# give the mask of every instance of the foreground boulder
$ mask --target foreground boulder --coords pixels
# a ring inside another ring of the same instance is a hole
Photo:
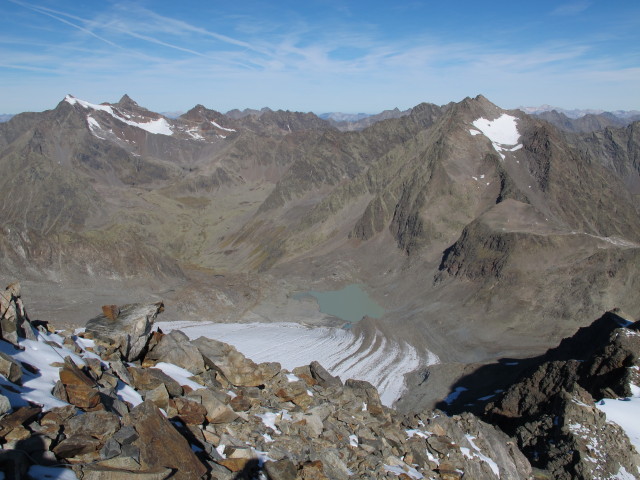
[[[280,370],[280,364],[276,363],[263,363],[259,365],[247,358],[239,352],[232,346],[216,340],[204,337],[200,337],[192,342],[198,349],[202,355],[207,366],[212,369],[218,371],[231,385],[249,387],[262,385],[275,376]]]
[[[188,480],[200,478],[207,472],[207,468],[201,463],[192,450],[188,442],[165,417],[157,407],[151,401],[146,401],[133,409],[123,420],[124,425],[134,427],[138,437],[133,443],[139,450],[139,461],[141,470],[157,470],[161,468],[170,468],[177,473],[171,478]]]
[[[31,324],[25,310],[21,297],[21,285],[17,282],[13,282],[7,286],[3,292],[0,292],[0,338],[15,345],[17,344],[19,338],[35,339]]]
[[[129,304],[121,307],[113,306],[104,306],[102,314],[90,320],[86,326],[86,333],[96,340],[104,344],[110,349],[119,351],[125,361],[133,361],[138,359],[146,346],[152,331],[152,327],[157,315],[165,309],[162,302],[147,304]]]
[[[147,361],[151,360],[157,362],[167,362],[179,366],[188,370],[194,374],[200,374],[206,370],[203,358],[197,347],[191,343],[187,335],[177,329],[167,334],[162,336],[145,357]]]

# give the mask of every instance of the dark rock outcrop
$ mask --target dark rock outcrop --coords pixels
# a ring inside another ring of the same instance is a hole
[[[485,418],[498,425],[506,432],[516,438],[519,446],[535,466],[550,472],[554,479],[585,479],[612,478],[623,470],[634,476],[639,475],[640,456],[618,425],[607,421],[605,414],[595,406],[597,400],[632,396],[631,385],[640,383],[637,371],[640,360],[640,339],[639,324],[628,321],[620,311],[610,311],[589,326],[581,329],[573,336],[562,341],[559,346],[549,350],[539,361],[495,401],[487,405]]]

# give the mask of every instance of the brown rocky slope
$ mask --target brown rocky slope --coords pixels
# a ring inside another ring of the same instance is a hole
[[[273,363],[256,365],[229,345],[203,337],[191,343],[179,330],[166,335],[152,329],[155,317],[162,311],[162,303],[103,307],[103,313],[88,322],[84,333],[54,332],[50,324],[30,321],[22,303],[19,284],[13,284],[1,295],[3,315],[0,364],[3,379],[0,385],[0,465],[8,479],[32,478],[38,475],[62,475],[61,466],[72,471],[77,479],[197,479],[263,479],[280,480],[370,478],[435,478],[446,479],[477,478],[530,479],[531,465],[504,433],[469,414],[452,417],[430,410],[406,418],[381,404],[377,391],[367,382],[334,378],[315,362],[288,372]]]

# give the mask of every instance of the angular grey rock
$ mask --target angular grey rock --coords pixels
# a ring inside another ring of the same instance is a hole
[[[374,415],[380,415],[384,413],[384,408],[381,402],[377,389],[367,381],[360,380],[348,379],[344,385],[353,392],[356,397],[366,404],[367,411]]]
[[[122,469],[112,468],[100,465],[89,465],[82,468],[83,480],[165,480],[173,477],[173,471],[169,468],[157,468],[149,470],[139,471],[135,471]]]
[[[219,399],[216,396],[212,391],[205,389],[199,389],[189,394],[187,398],[196,400],[206,408],[206,417],[208,422],[213,424],[226,423],[230,423],[238,417],[237,413]]]
[[[169,401],[169,394],[164,384],[161,384],[151,390],[148,390],[144,395],[144,399],[152,401],[156,406],[166,411],[168,407]]]
[[[310,457],[313,460],[317,460],[321,461],[324,468],[324,472],[329,478],[339,480],[347,480],[352,474],[340,457],[340,452],[334,448],[327,448],[320,452],[319,453],[317,458]]]
[[[2,352],[0,352],[0,375],[2,375],[10,381],[20,386],[22,382],[22,368],[14,359]]]
[[[115,432],[119,430],[120,426],[120,421],[118,416],[114,413],[103,411],[97,411],[93,412],[87,412],[83,414],[74,416],[65,421],[64,426],[65,435],[88,435],[98,439],[104,442],[109,438],[113,436]]]
[[[0,417],[11,410],[11,405],[9,399],[5,396],[0,394]]]
[[[199,374],[205,371],[205,364],[202,356],[197,347],[192,344],[186,334],[178,330],[173,330],[168,334],[164,335],[157,344],[148,353],[144,358],[147,359],[163,362],[171,363],[186,369],[195,375]]]
[[[122,450],[120,445],[117,441],[112,438],[109,438],[100,451],[100,455],[101,459],[110,459],[115,457],[121,454]]]
[[[35,340],[36,338],[21,299],[21,289],[19,283],[15,282],[8,285],[4,291],[0,293],[0,337],[10,343],[17,345],[19,337]]]
[[[334,376],[329,373],[319,362],[313,361],[309,366],[312,377],[322,386],[326,388],[335,387],[342,387],[342,382],[339,377]]]
[[[267,461],[264,466],[264,470],[265,470],[268,476],[269,480],[295,480],[296,478],[297,470],[294,464],[288,459],[283,459],[276,461]]]
[[[109,362],[111,369],[111,373],[118,377],[125,383],[132,386],[133,380],[127,369],[127,368],[121,360],[117,358],[112,358]]]
[[[208,367],[217,371],[225,377],[230,384],[237,386],[257,386],[262,385],[277,374],[281,369],[280,364],[274,362],[258,364],[247,358],[232,346],[222,342],[204,337],[200,337],[192,342],[196,346],[202,355],[205,363]]]
[[[129,367],[128,371],[132,379],[131,385],[137,389],[143,391],[153,390],[163,384],[171,397],[181,396],[183,394],[183,390],[180,384],[159,369],[155,368],[149,368]]]
[[[133,409],[124,419],[123,424],[134,427],[139,437],[133,444],[140,449],[140,464],[143,470],[157,469],[162,467],[176,469],[174,477],[177,480],[189,480],[201,478],[207,470],[193,452],[188,442],[163,415],[157,407],[150,401],[145,401]]]
[[[59,379],[54,386],[52,390],[52,395],[56,398],[65,402],[69,402],[68,396],[64,385]]]
[[[140,457],[141,451],[139,447],[134,444],[121,445],[121,456],[129,458],[140,464]]]
[[[135,428],[127,425],[118,430],[112,438],[120,444],[123,445],[127,445],[132,443],[139,438]]]
[[[103,314],[88,321],[86,327],[86,333],[90,334],[96,339],[119,350],[124,360],[133,361],[139,358],[145,347],[152,332],[152,327],[157,315],[165,309],[162,302],[149,304],[129,304],[116,309],[103,307]]]

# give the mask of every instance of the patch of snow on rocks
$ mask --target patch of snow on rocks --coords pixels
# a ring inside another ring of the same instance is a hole
[[[429,432],[424,432],[420,430],[416,429],[408,429],[406,430],[407,438],[412,438],[416,436],[423,438],[427,438],[432,434]]]
[[[167,375],[177,382],[182,386],[187,386],[194,390],[206,388],[189,378],[193,376],[193,374],[187,370],[183,368],[170,363],[163,362],[159,362],[153,367],[160,369]]]
[[[397,476],[403,475],[408,476],[412,479],[417,480],[423,479],[425,477],[418,472],[415,468],[406,466],[396,465],[390,466],[392,465],[384,465],[385,472],[394,474]]]
[[[186,129],[186,133],[196,140],[205,140],[205,139],[199,132],[198,134],[197,128]]]
[[[54,342],[58,344],[62,343],[61,338],[54,334],[45,334],[38,332],[38,340],[21,339],[18,344],[25,349],[20,351],[6,342],[0,342],[0,351],[16,360],[38,368],[38,373],[32,373],[24,370],[22,386],[17,386],[7,381],[4,377],[0,375],[0,383],[9,386],[19,391],[17,393],[1,389],[3,395],[8,397],[12,406],[25,406],[29,401],[42,406],[45,411],[57,407],[61,407],[68,404],[53,396],[52,391],[59,378],[59,367],[54,365],[62,365],[66,356],[70,356],[77,365],[84,365],[82,358],[63,347],[57,347],[44,342]]]
[[[626,471],[626,469],[622,466],[620,466],[620,468],[616,475],[611,479],[616,480],[637,480],[637,477]]]
[[[640,388],[631,384],[632,393],[632,397],[621,399],[604,399],[596,403],[596,407],[605,413],[608,420],[618,424],[625,432],[636,449],[640,452]]]
[[[499,468],[496,462],[488,456],[484,455],[474,442],[475,438],[467,433],[465,436],[467,440],[475,451],[471,452],[465,453],[466,448],[460,448],[464,455],[471,459],[475,456],[484,462],[488,464],[494,474],[499,478],[500,476],[499,472]]]
[[[300,379],[297,375],[289,373],[285,375],[289,383],[295,382],[300,380]]]
[[[88,125],[92,131],[95,129],[99,129],[101,128],[99,124],[93,117],[89,116],[87,116]]]
[[[272,412],[267,412],[260,414],[255,415],[260,418],[265,426],[273,430],[277,434],[281,434],[281,432],[276,425],[276,421],[285,420],[292,420],[292,418],[286,410],[282,410],[278,413]]]
[[[42,466],[38,465],[32,465],[28,471],[28,478],[36,480],[78,480],[78,478],[72,470],[64,468]]]
[[[120,380],[119,379],[116,388],[116,394],[118,398],[122,401],[130,403],[134,407],[142,403],[143,399],[141,395],[133,388]]]
[[[72,105],[78,104],[84,108],[96,110],[104,111],[114,116],[114,113],[112,107],[107,105],[101,105],[93,104],[89,102],[76,98],[70,95],[67,95],[64,100],[68,103]]]

